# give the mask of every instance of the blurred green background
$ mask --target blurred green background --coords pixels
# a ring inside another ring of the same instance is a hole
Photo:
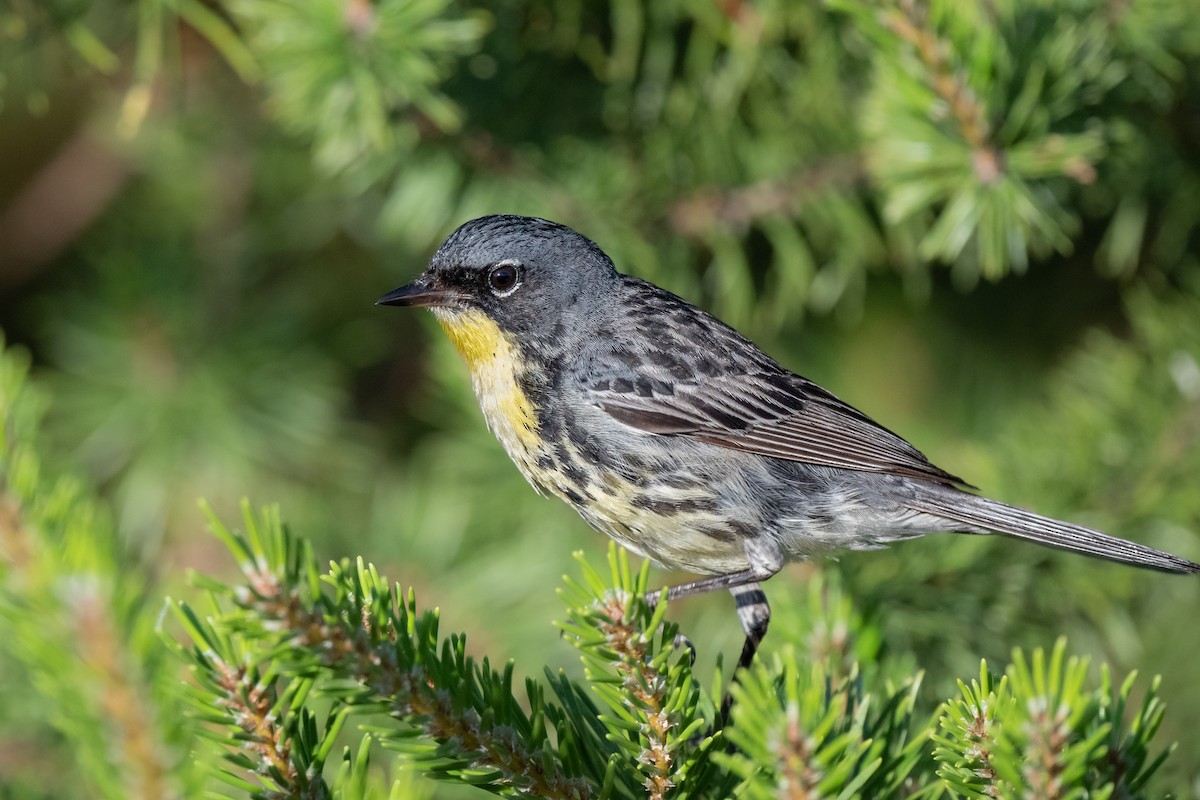
[[[42,457],[97,487],[114,511],[125,575],[154,597],[185,591],[186,570],[229,571],[222,548],[203,532],[198,496],[231,517],[240,498],[281,503],[292,526],[331,558],[361,554],[442,610],[445,628],[469,632],[472,652],[516,660],[523,673],[578,662],[549,623],[562,612],[554,593],[577,548],[598,556],[605,544],[563,505],[534,495],[484,428],[464,369],[428,315],[373,307],[375,298],[419,272],[436,244],[462,221],[489,212],[535,214],[567,223],[599,242],[623,271],[656,281],[733,323],[786,365],[825,385],[991,495],[1200,560],[1200,19],[1191,0],[934,2],[670,0],[447,2],[443,0],[6,0],[0,7],[0,325],[9,344],[29,349],[48,404]],[[929,697],[944,696],[985,657],[1001,665],[1013,646],[1048,646],[1064,632],[1074,651],[1164,676],[1165,740],[1180,740],[1164,783],[1200,797],[1199,581],[1127,569],[1002,540],[941,536],[823,564],[793,566],[768,586],[778,605],[815,571],[834,571],[881,638],[884,656],[925,671]],[[39,709],[37,668],[0,647],[0,797],[52,796],[81,768]],[[675,611],[702,655],[737,652],[740,630],[727,595],[684,601]]]

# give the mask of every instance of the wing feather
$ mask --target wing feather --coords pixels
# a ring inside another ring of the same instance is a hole
[[[812,383],[789,373],[784,376],[794,384],[785,396],[777,388],[780,376],[756,374],[718,377],[703,383],[663,383],[660,388],[669,387],[669,393],[655,393],[649,396],[592,389],[590,401],[624,424],[654,434],[689,436],[708,443],[771,457],[848,469],[906,475],[945,484],[966,485],[963,480],[931,464],[925,456],[911,444]]]
[[[964,481],[932,464],[917,448],[811,381],[788,371],[731,328],[674,295],[638,279],[622,275],[623,291],[615,300],[624,307],[618,324],[599,331],[587,356],[576,363],[573,373],[586,400],[624,425],[655,435],[691,437],[711,444],[770,457],[847,469],[911,476],[941,484],[969,486]]]

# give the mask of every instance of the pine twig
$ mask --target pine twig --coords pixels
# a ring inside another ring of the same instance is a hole
[[[393,644],[396,634],[391,627],[381,639],[372,635],[369,610],[364,603],[357,625],[344,616],[332,620],[304,602],[298,590],[286,588],[266,566],[246,571],[252,588],[238,599],[245,609],[259,616],[266,625],[287,633],[290,646],[318,654],[322,665],[344,675],[349,675],[371,691],[374,696],[388,703],[396,717],[417,721],[426,735],[440,742],[454,741],[459,752],[470,755],[472,768],[497,770],[504,776],[503,781],[532,796],[564,800],[588,800],[591,796],[589,785],[562,772],[544,750],[529,751],[511,729],[484,721],[474,709],[461,709],[423,664],[401,665]]]
[[[886,26],[901,39],[912,46],[918,58],[929,74],[931,90],[945,103],[963,138],[972,151],[972,165],[976,176],[983,184],[994,184],[999,180],[1004,170],[1003,154],[993,145],[985,106],[967,84],[961,73],[954,68],[949,57],[950,47],[927,26],[926,12],[913,0],[899,0],[894,8],[885,13],[884,19]]]

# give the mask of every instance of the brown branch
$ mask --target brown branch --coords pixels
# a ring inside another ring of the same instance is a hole
[[[760,219],[779,214],[792,214],[810,200],[834,187],[852,186],[864,178],[865,173],[862,161],[856,156],[835,157],[783,179],[763,181],[746,186],[727,189],[707,189],[676,203],[668,211],[668,223],[677,233],[692,238],[699,238],[716,226],[743,231]]]
[[[785,735],[777,750],[776,754],[782,766],[781,783],[781,796],[787,800],[815,800],[821,796],[816,790],[823,776],[820,770],[813,765],[814,745],[810,737],[806,736],[800,727],[798,709],[789,706],[787,713],[787,727]]]
[[[629,704],[631,709],[645,720],[643,732],[647,743],[640,754],[638,761],[650,770],[644,785],[650,800],[662,800],[675,784],[670,777],[673,770],[673,749],[668,740],[668,733],[673,724],[671,716],[665,709],[666,699],[664,695],[665,679],[647,662],[647,643],[640,630],[627,618],[629,596],[617,594],[607,598],[596,607],[602,618],[599,627],[605,636],[606,644],[619,656],[614,665],[623,678],[626,691],[637,700],[637,705]]]
[[[39,269],[51,262],[105,211],[129,177],[130,170],[126,160],[97,141],[89,131],[82,130],[72,137],[0,213],[0,285],[16,285],[34,277]]]
[[[172,787],[151,708],[145,696],[146,683],[139,679],[140,671],[129,663],[126,643],[121,639],[111,613],[111,596],[93,581],[81,590],[73,593],[68,603],[71,612],[81,661],[100,681],[99,707],[104,719],[116,732],[114,747],[123,766],[130,797],[151,799],[177,797],[180,793]]]
[[[300,788],[300,777],[290,757],[291,751],[290,744],[270,713],[276,699],[273,691],[253,680],[245,667],[232,667],[217,657],[210,656],[218,672],[217,684],[226,694],[221,704],[231,711],[238,726],[249,735],[248,748],[260,758],[259,772],[266,774],[273,768],[290,788]]]
[[[971,723],[966,730],[966,736],[969,743],[965,751],[965,755],[976,760],[978,765],[974,771],[976,776],[982,779],[987,783],[984,793],[991,797],[1000,797],[1000,789],[998,785],[996,772],[991,762],[991,751],[989,747],[992,741],[985,709],[972,706],[973,716]]]
[[[1036,797],[1055,800],[1063,796],[1065,787],[1062,778],[1064,767],[1062,756],[1069,742],[1070,731],[1067,725],[1067,708],[1061,707],[1052,715],[1048,708],[1049,698],[1041,697],[1035,702],[1026,730],[1029,735],[1029,746],[1024,759],[1023,773],[1029,789]]]
[[[34,545],[33,539],[25,529],[20,505],[9,496],[6,491],[0,494],[0,557],[7,561],[14,568],[13,573],[18,576],[25,574],[33,557]]]
[[[110,740],[110,751],[115,762],[123,768],[130,797],[151,799],[179,797],[178,788],[172,785],[167,758],[160,746],[161,740],[138,668],[130,662],[127,647],[112,616],[112,594],[106,581],[101,575],[76,575],[63,608],[72,626],[81,666],[94,678],[99,690],[98,703],[101,720],[116,733]],[[0,554],[12,565],[14,577],[37,580],[34,572],[38,541],[24,520],[20,503],[6,492],[0,492]]]

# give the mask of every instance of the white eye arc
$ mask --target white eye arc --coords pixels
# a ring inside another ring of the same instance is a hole
[[[521,285],[523,276],[520,262],[513,260],[506,260],[497,263],[488,274],[488,284],[493,294],[498,297],[506,297],[510,295]]]

